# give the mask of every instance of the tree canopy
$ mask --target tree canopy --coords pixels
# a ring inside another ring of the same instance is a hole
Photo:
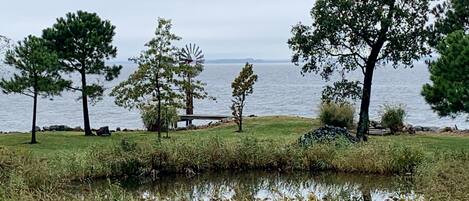
[[[311,12],[313,22],[311,26],[300,24],[292,28],[293,37],[287,42],[293,51],[292,62],[298,65],[302,64],[302,73],[314,72],[321,75],[324,79],[329,80],[331,75],[335,72],[339,72],[345,80],[346,73],[359,69],[364,75],[360,115],[357,134],[360,139],[365,139],[365,135],[368,131],[369,118],[368,114],[371,92],[372,78],[376,65],[382,65],[389,64],[395,68],[399,66],[411,67],[414,60],[418,59],[429,52],[426,47],[427,33],[425,25],[428,21],[429,7],[429,0],[386,0],[366,1],[344,0],[317,0]]]
[[[98,83],[88,84],[86,75],[103,75],[106,81],[112,80],[118,76],[123,66],[114,65],[110,66],[106,65],[105,61],[116,56],[117,52],[117,48],[112,45],[115,27],[108,20],[103,20],[95,13],[91,13],[83,11],[79,11],[75,13],[67,13],[65,18],[58,18],[56,23],[52,27],[48,28],[43,31],[43,38],[47,40],[53,50],[56,51],[61,65],[61,70],[68,73],[79,73],[81,77],[81,82],[76,86],[71,86],[70,89],[81,92],[81,97],[83,105],[85,135],[92,135],[89,122],[88,107],[88,97],[93,101],[100,100],[104,92],[104,87]]]
[[[28,36],[13,49],[7,51],[5,58],[5,63],[14,67],[16,71],[11,78],[2,78],[0,82],[0,87],[5,94],[16,93],[25,95],[29,97],[33,98],[33,112],[32,135],[31,143],[36,143],[36,135],[35,137],[37,99],[39,95],[45,97],[59,95],[66,87],[70,85],[70,82],[62,79],[59,73],[60,66],[59,66],[57,54],[46,46],[46,42],[40,38],[32,36]]]
[[[238,133],[243,131],[242,127],[243,123],[243,109],[244,111],[246,97],[253,93],[253,87],[258,78],[258,77],[253,71],[253,64],[246,63],[239,74],[231,84],[232,90],[232,98],[233,96],[232,103],[233,103],[231,107],[232,113],[238,126]]]
[[[439,58],[435,61],[430,62],[429,67],[431,84],[424,84],[422,94],[433,110],[437,111],[440,116],[448,116],[455,117],[460,114],[464,113],[469,114],[469,36],[460,30],[450,34],[437,46],[437,51],[439,54]]]
[[[158,128],[158,139],[161,139],[161,128],[162,122],[161,120],[162,108],[170,106],[181,107],[182,93],[178,90],[179,82],[176,78],[178,71],[178,61],[177,59],[178,49],[172,44],[181,38],[171,32],[172,25],[170,20],[159,18],[157,27],[155,33],[154,38],[144,45],[147,47],[138,57],[130,59],[138,65],[138,69],[126,80],[121,83],[112,90],[111,95],[116,97],[115,103],[128,109],[137,108],[141,109],[149,105],[156,105],[158,114],[157,116]]]
[[[469,31],[469,0],[447,0],[433,8],[432,12],[436,18],[436,22],[429,27],[430,35],[430,45],[434,47],[438,46],[439,42],[443,40],[445,36],[455,31],[461,30],[466,32]]]

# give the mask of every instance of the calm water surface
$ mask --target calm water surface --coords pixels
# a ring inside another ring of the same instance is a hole
[[[317,107],[320,102],[321,90],[326,83],[317,75],[311,74],[304,76],[300,75],[300,68],[288,63],[264,63],[262,64],[254,64],[254,71],[259,75],[259,79],[254,88],[254,94],[248,98],[245,114],[266,115],[290,115],[312,117],[317,116]],[[422,85],[428,82],[429,74],[425,64],[417,63],[414,69],[405,69],[381,68],[376,71],[373,84],[370,113],[372,118],[378,118],[380,107],[384,103],[405,104],[408,112],[406,121],[414,125],[433,126],[452,126],[457,125],[461,128],[469,128],[468,124],[463,118],[453,119],[440,119],[425,102],[420,93]],[[195,101],[195,113],[202,114],[213,114],[230,115],[231,82],[245,64],[207,64],[204,71],[199,78],[208,84],[206,88],[210,95],[215,97],[216,101],[209,100]],[[79,94],[68,92],[61,97],[57,97],[53,100],[45,99],[39,100],[38,115],[38,126],[43,126],[55,124],[63,124],[71,126],[82,126],[82,114],[81,103],[76,101]],[[129,111],[115,105],[112,97],[106,96],[103,100],[90,107],[91,126],[96,128],[102,126],[129,128],[144,128],[137,111]],[[29,97],[18,95],[8,95],[0,94],[0,131],[26,131],[30,129],[32,101]],[[119,78],[111,82],[106,82],[105,86],[110,89],[126,78],[135,70],[136,66],[132,64],[124,64],[124,68]],[[361,79],[360,74],[356,73],[351,78]],[[97,78],[90,77],[88,82],[93,82]]]
[[[189,178],[184,176],[179,175],[163,176],[154,181],[127,181],[121,182],[123,187],[128,191],[145,200],[284,200],[288,199],[303,200],[314,198],[318,200],[352,200],[392,200],[392,198],[408,200],[422,200],[423,196],[413,190],[412,178],[371,175],[347,174],[329,173],[325,172],[316,174],[304,172],[283,173],[251,171],[232,173],[228,172],[216,173],[206,173]],[[94,188],[107,188],[109,182],[101,181],[90,184]]]

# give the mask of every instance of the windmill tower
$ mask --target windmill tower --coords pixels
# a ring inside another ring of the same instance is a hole
[[[197,45],[193,44],[189,44],[181,49],[180,56],[180,61],[190,69],[183,75],[186,80],[188,84],[185,90],[186,98],[186,115],[192,115],[194,110],[193,101],[193,90],[191,85],[192,81],[191,79],[200,73],[202,69],[204,61],[204,55],[201,50]],[[186,126],[191,125],[192,121],[190,120],[186,122]]]

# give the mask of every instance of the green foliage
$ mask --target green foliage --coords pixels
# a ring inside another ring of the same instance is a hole
[[[39,95],[46,97],[58,95],[68,86],[72,83],[62,79],[59,73],[59,67],[58,58],[54,51],[53,51],[46,46],[46,43],[43,39],[32,36],[28,36],[12,50],[7,51],[5,58],[5,63],[14,67],[17,73],[14,73],[10,79],[2,78],[0,81],[0,87],[4,93],[8,94],[13,93],[21,94],[33,98],[32,136],[31,143],[36,143],[35,131],[36,123],[36,117],[37,99]]]
[[[148,105],[140,108],[141,117],[144,124],[148,131],[157,131],[158,127],[158,107],[153,105]],[[172,107],[164,106],[162,106],[161,116],[162,126],[162,131],[166,131],[179,120],[179,117],[176,108]]]
[[[385,105],[383,106],[383,110],[381,113],[381,123],[385,128],[389,128],[391,131],[391,133],[395,133],[400,131],[403,129],[404,125],[404,121],[406,114],[405,110],[403,105]]]
[[[436,18],[436,22],[429,27],[430,37],[429,44],[433,47],[437,47],[440,42],[448,35],[456,31],[469,31],[469,1],[465,0],[446,0],[442,3],[438,4],[433,8],[432,12]]]
[[[181,88],[181,89],[185,91],[189,91],[192,97],[196,99],[204,99],[208,97],[208,93],[205,90],[206,83],[205,83],[195,78],[203,71],[203,64],[198,64],[194,66],[187,65],[187,64],[183,63],[179,64],[179,73],[178,73],[182,80],[182,82],[180,82]]]
[[[79,73],[81,77],[80,85],[68,87],[73,90],[81,92],[81,98],[83,106],[85,135],[92,135],[89,119],[88,108],[88,96],[93,103],[103,98],[104,88],[99,82],[91,84],[87,83],[86,75],[97,75],[104,76],[106,81],[114,80],[119,74],[123,66],[109,66],[105,64],[106,60],[116,57],[117,49],[112,43],[115,32],[115,28],[108,20],[103,20],[95,13],[90,13],[83,11],[78,11],[75,13],[67,13],[65,18],[58,18],[55,24],[51,27],[43,30],[43,37],[57,54],[60,62],[61,70],[67,73]]]
[[[236,122],[238,126],[238,132],[242,132],[243,114],[245,103],[246,97],[253,93],[253,86],[259,77],[253,72],[253,68],[252,64],[246,63],[244,68],[242,69],[240,73],[231,84],[232,90],[232,98],[233,96],[232,103],[233,103],[231,107],[232,113]]]
[[[28,36],[13,49],[7,52],[5,58],[5,63],[14,67],[19,71],[13,74],[12,78],[8,79],[2,78],[0,85],[4,93],[17,93],[26,95],[32,97],[36,93],[45,97],[55,95],[59,95],[69,83],[60,77],[57,56],[54,52],[47,47],[45,42],[43,39],[32,36]]]
[[[425,46],[425,24],[427,20],[429,1],[425,0],[411,1],[392,1],[382,0],[370,2],[347,0],[318,0],[311,11],[314,25],[310,26],[299,24],[292,28],[293,37],[287,42],[294,53],[292,61],[297,64],[305,62],[301,72],[306,73],[311,72],[320,73],[324,78],[328,78],[336,69],[346,73],[360,68],[365,68],[371,50],[377,51],[376,59],[368,62],[381,63],[391,62],[395,68],[401,65],[412,66],[412,61],[427,53]]]
[[[152,173],[185,173],[189,170],[196,172],[203,172],[229,170],[269,170],[294,171],[327,170],[339,172],[373,173],[382,174],[403,174],[412,173],[419,182],[417,190],[429,195],[437,200],[446,198],[464,200],[467,196],[467,185],[469,153],[468,144],[469,138],[462,136],[419,135],[413,136],[406,135],[378,137],[372,136],[370,141],[346,146],[337,146],[333,144],[318,144],[307,149],[294,145],[299,136],[311,128],[311,119],[287,117],[263,117],[248,120],[251,128],[241,138],[232,132],[236,125],[228,125],[214,128],[189,131],[173,132],[173,139],[156,144],[151,142],[152,136],[145,132],[115,133],[110,138],[97,138],[90,140],[72,132],[44,133],[44,139],[48,142],[31,146],[22,144],[25,135],[0,135],[0,192],[0,200],[106,200],[105,197],[131,201],[132,195],[115,185],[100,189],[78,192],[73,186],[80,182],[88,187],[87,181],[105,178],[126,178],[130,176],[141,176],[144,180],[156,175]],[[64,147],[64,141],[70,143]]]
[[[339,72],[345,80],[345,74],[358,69],[364,74],[362,102],[360,109],[360,117],[357,130],[357,136],[363,140],[368,130],[369,114],[368,115],[371,93],[371,87],[373,75],[376,65],[383,65],[389,63],[395,68],[399,66],[412,67],[414,61],[429,53],[426,43],[427,39],[427,31],[425,27],[428,20],[430,0],[402,1],[391,1],[387,0],[369,1],[341,0],[317,0],[311,12],[313,22],[311,26],[300,24],[293,27],[292,32],[293,36],[288,42],[289,46],[293,51],[292,62],[298,65],[303,64],[301,73],[313,72],[320,75],[327,81],[334,72]]]
[[[178,55],[179,63],[179,71],[178,76],[183,80],[180,84],[181,88],[185,93],[184,94],[186,114],[193,114],[193,99],[204,99],[209,97],[207,92],[205,90],[206,83],[196,79],[204,69],[204,56],[200,48],[194,44],[189,44],[184,47],[179,51]]]
[[[162,127],[162,106],[180,108],[183,96],[177,89],[183,81],[177,80],[176,77],[180,70],[177,65],[177,59],[178,49],[172,43],[181,39],[171,32],[172,25],[170,20],[159,18],[154,38],[144,45],[148,48],[140,54],[140,56],[130,59],[138,65],[138,69],[126,80],[121,83],[112,90],[111,95],[116,97],[115,102],[118,105],[130,109],[135,107],[139,108],[156,106],[157,110],[157,124],[158,138],[160,139],[161,125]]]
[[[351,128],[353,127],[353,123],[355,111],[354,106],[348,103],[346,103],[325,102],[320,105],[319,110],[319,118],[321,122],[323,125],[327,125],[344,128]]]
[[[116,57],[117,53],[117,48],[112,45],[113,38],[115,34],[115,27],[108,20],[103,20],[95,13],[90,13],[83,11],[78,11],[75,13],[67,13],[65,18],[58,18],[56,23],[52,27],[48,28],[43,31],[43,37],[57,53],[60,60],[61,66],[63,71],[71,73],[78,72],[83,77],[90,74],[104,75],[107,82],[112,80],[119,75],[122,66],[108,66],[104,63],[107,59]],[[73,87],[74,90],[85,91],[84,95],[94,99],[99,99],[103,94],[103,85],[95,84],[88,85],[82,82],[80,86]]]
[[[440,57],[435,61],[430,62],[429,67],[431,84],[425,84],[423,87],[422,94],[433,110],[437,112],[441,116],[448,116],[455,117],[460,114],[469,114],[469,35],[468,35],[461,31],[456,31],[450,35],[438,45],[437,50],[440,55]]]
[[[349,101],[350,100],[354,101],[360,99],[361,99],[362,90],[360,84],[362,84],[358,81],[350,81],[346,79],[341,79],[343,80],[335,82],[334,81],[333,86],[325,86],[322,92],[322,95],[321,100],[324,102],[328,102],[345,103]]]

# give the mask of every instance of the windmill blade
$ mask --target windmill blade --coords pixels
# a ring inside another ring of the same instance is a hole
[[[193,46],[192,53],[194,54],[195,53],[196,45],[194,43]]]

